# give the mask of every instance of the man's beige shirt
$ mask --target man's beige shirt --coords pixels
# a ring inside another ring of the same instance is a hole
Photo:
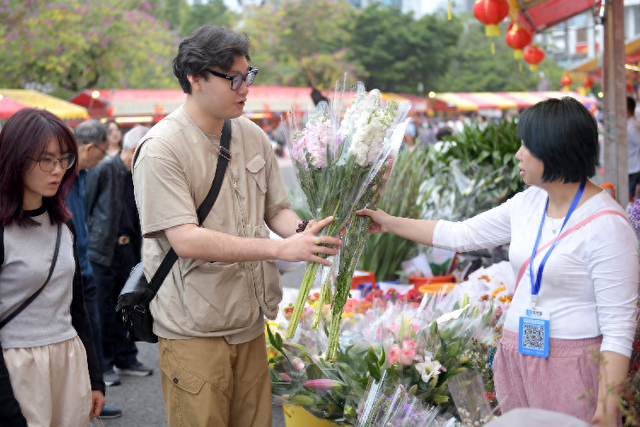
[[[223,336],[231,344],[246,342],[258,337],[264,331],[263,314],[274,319],[282,296],[282,283],[274,261],[239,262],[235,263],[211,262],[194,259],[178,259],[150,306],[154,321],[154,332],[161,337],[171,339],[198,337]],[[151,278],[170,248],[164,229],[185,224],[198,224],[196,211],[210,190],[216,170],[219,145],[219,138],[208,138],[181,107],[151,129],[134,155],[133,180],[144,240],[143,249],[144,270],[147,280]],[[231,157],[219,195],[203,226],[210,229],[236,236],[269,239],[269,231],[263,222],[291,206],[273,150],[264,132],[247,118],[232,119]]]

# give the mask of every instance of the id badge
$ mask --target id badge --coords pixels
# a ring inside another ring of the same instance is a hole
[[[519,353],[529,355],[546,358],[549,354],[549,314],[547,310],[536,307],[526,308],[523,316],[519,317]]]

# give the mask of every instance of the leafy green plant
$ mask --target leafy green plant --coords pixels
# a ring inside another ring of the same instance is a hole
[[[514,194],[524,189],[524,183],[520,178],[515,155],[521,144],[515,123],[504,120],[497,125],[489,122],[483,129],[476,123],[467,124],[462,131],[453,136],[446,137],[442,149],[432,151],[433,156],[429,165],[429,179],[426,185],[434,189],[426,200],[422,217],[431,219],[464,220],[494,207]]]
[[[418,148],[412,151],[404,150],[400,153],[384,194],[377,207],[394,216],[418,218],[423,210],[421,203],[425,196],[430,194],[430,189],[423,187],[429,175],[429,150],[422,148]],[[401,262],[409,258],[416,249],[416,243],[390,233],[382,233],[369,236],[366,243],[358,265],[359,269],[374,272],[377,280],[382,281],[394,280],[395,272],[400,269]]]
[[[488,123],[483,129],[476,123],[467,124],[462,131],[446,139],[441,148],[406,150],[401,153],[379,208],[392,215],[411,218],[442,219],[455,221],[464,220],[494,207],[524,188],[514,156],[521,144],[515,123],[504,120],[498,124]],[[387,281],[396,279],[401,262],[410,258],[420,247],[413,242],[388,233],[369,236],[359,264],[359,269],[373,272],[378,280]]]

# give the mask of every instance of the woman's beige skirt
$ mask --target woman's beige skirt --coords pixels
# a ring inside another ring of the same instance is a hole
[[[89,417],[92,404],[91,388],[85,349],[78,336],[60,343],[31,348],[15,348],[3,349],[3,354],[8,370],[12,387],[29,427],[85,427],[90,425]]]

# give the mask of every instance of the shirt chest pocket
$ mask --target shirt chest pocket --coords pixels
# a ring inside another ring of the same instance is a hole
[[[256,183],[262,195],[266,194],[267,189],[266,180],[266,174],[265,161],[260,154],[256,154],[246,162],[246,168],[249,174],[253,179]]]

